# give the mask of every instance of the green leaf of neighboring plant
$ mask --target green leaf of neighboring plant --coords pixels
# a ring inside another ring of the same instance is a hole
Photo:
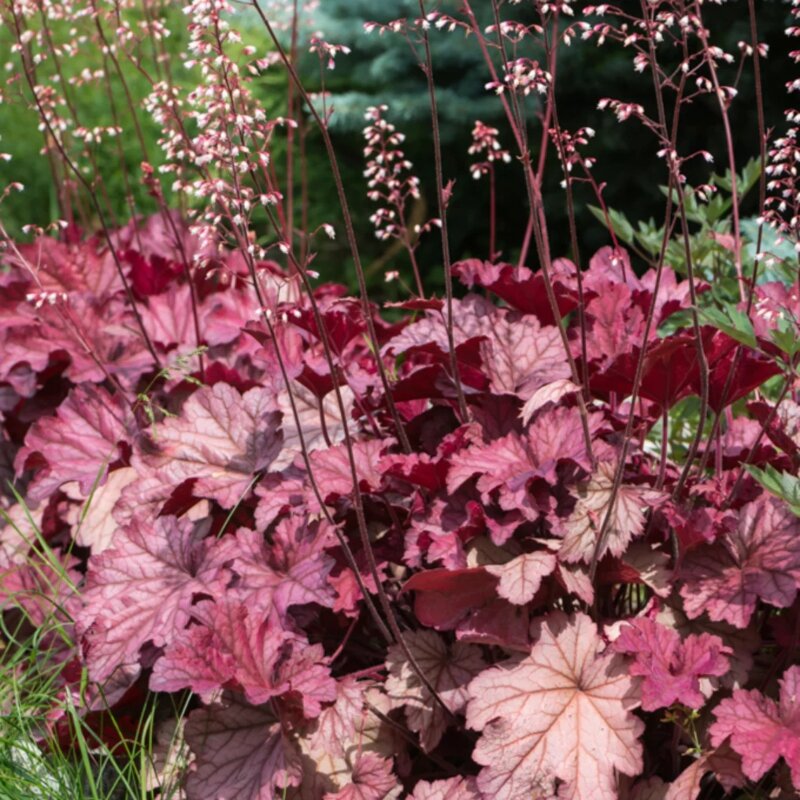
[[[795,515],[800,516],[800,478],[789,473],[778,471],[775,467],[768,465],[762,469],[750,465],[746,465],[747,470],[767,491],[783,500],[788,504]]]
[[[743,168],[741,175],[737,176],[736,185],[737,193],[740,200],[756,183],[759,178],[761,170],[760,163],[757,158],[753,158]],[[730,170],[726,170],[724,176],[713,175],[713,180],[716,185],[728,192],[732,192],[732,183]]]
[[[588,207],[592,214],[603,224],[608,228],[610,220],[610,226],[617,237],[627,244],[631,244],[634,237],[634,231],[633,227],[624,214],[613,209],[608,209],[608,218],[601,208],[589,205]]]
[[[639,220],[638,225],[639,229],[635,234],[636,242],[647,252],[654,257],[658,255],[660,251],[663,237],[663,229],[656,226],[655,221],[651,218],[646,224]]]
[[[751,322],[746,314],[733,306],[728,305],[723,309],[710,307],[698,310],[700,321],[717,328],[735,340],[753,349],[759,348]]]
[[[797,335],[795,325],[786,319],[782,317],[777,320],[776,326],[770,331],[772,342],[784,353],[788,356],[790,363],[800,348],[800,340]]]
[[[797,268],[796,255],[793,243],[787,239],[778,242],[778,235],[773,228],[766,224],[761,226],[761,234],[760,251],[771,256],[775,263],[767,264],[764,260],[759,264],[758,277],[758,283],[773,281],[779,281],[787,285],[793,284],[797,277]],[[756,256],[759,232],[759,224],[756,217],[750,217],[741,221],[741,230],[746,241],[745,250],[748,261],[752,262]]]

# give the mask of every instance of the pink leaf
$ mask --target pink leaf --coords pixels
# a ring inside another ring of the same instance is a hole
[[[278,696],[293,693],[301,700],[307,717],[319,716],[321,703],[335,699],[335,685],[331,679],[320,647],[309,645],[283,629],[275,618],[252,612],[244,605],[227,596],[216,602],[205,601],[193,609],[193,616],[202,624],[193,626],[182,632],[155,665],[150,687],[158,691],[176,691],[185,687],[201,693],[233,685],[242,691],[249,702],[259,704]]]
[[[718,748],[729,737],[732,749],[742,757],[742,771],[751,781],[759,781],[775,764],[780,757],[784,758],[791,771],[792,781],[796,789],[800,789],[800,667],[794,665],[786,671],[780,681],[780,700],[778,704],[757,690],[735,690],[732,697],[722,701],[714,711],[717,720],[709,727],[712,744]]]
[[[482,670],[485,665],[479,648],[458,642],[449,647],[440,635],[432,631],[407,632],[404,637],[409,650],[449,711],[454,714],[462,712],[467,702],[467,686],[472,678]],[[394,707],[404,706],[409,729],[420,734],[420,744],[426,752],[436,747],[448,725],[448,716],[421,681],[399,645],[392,645],[389,649],[386,662],[389,673],[386,683],[386,689]]]
[[[570,372],[566,359],[564,347],[557,328],[553,326],[541,327],[534,316],[513,317],[509,315],[502,315],[497,318],[488,338],[481,349],[482,358],[494,392],[498,394],[514,394],[525,401],[542,387],[569,376]]]
[[[687,615],[693,619],[705,612],[714,621],[726,621],[740,628],[746,628],[759,599],[773,606],[785,609],[794,601],[800,581],[800,522],[777,498],[763,497],[739,511],[739,524],[735,530],[725,533],[717,544],[699,546],[689,553],[684,563],[682,575],[684,583],[680,591]]]
[[[481,800],[477,789],[474,778],[455,777],[445,780],[439,780],[434,782],[420,781],[414,786],[414,791],[408,800]]]
[[[156,662],[149,686],[156,691],[177,691],[186,687],[203,695],[233,682],[243,690],[249,702],[259,704],[282,692],[284,687],[275,685],[272,676],[283,645],[290,637],[273,618],[260,619],[240,603],[226,598],[218,603],[206,601],[195,607],[192,612],[193,617],[201,623],[183,630],[167,648],[165,654]]]
[[[480,347],[481,358],[492,389],[499,394],[512,394],[526,399],[542,386],[570,376],[564,349],[557,327],[541,325],[535,316],[514,314],[497,308],[483,298],[471,295],[461,301],[456,301],[454,315],[454,344],[459,346],[479,337],[484,339]],[[443,313],[431,310],[424,319],[409,325],[386,345],[386,349],[399,354],[415,348],[427,348],[432,344],[443,354],[450,350]]]
[[[596,360],[606,366],[617,357],[630,352],[633,347],[642,343],[645,315],[638,307],[632,305],[632,290],[622,282],[603,286],[597,297],[587,303],[586,314],[588,319],[587,344],[587,353],[589,360]],[[651,327],[651,337],[655,333]]]
[[[346,744],[353,739],[359,726],[363,724],[367,711],[364,704],[364,686],[352,678],[346,677],[336,682],[336,699],[333,704],[322,710],[317,720],[317,726],[310,740],[311,751],[327,752],[339,757],[346,757]]]
[[[306,719],[315,719],[320,715],[323,705],[336,700],[336,680],[331,676],[327,658],[321,645],[308,643],[296,638],[291,640],[289,647],[285,647],[275,675],[275,681],[285,687],[284,696],[286,701],[297,707]]]
[[[168,419],[158,427],[156,442],[158,448],[155,454],[142,456],[145,463],[158,470],[159,476],[170,485],[177,485],[189,479],[196,479],[195,494],[214,499],[225,508],[231,508],[246,494],[255,473],[270,466],[280,452],[281,442],[277,428],[279,418],[270,392],[263,389],[252,389],[243,395],[227,384],[219,383],[211,387],[201,388],[187,400],[179,416]]]
[[[612,494],[616,466],[610,462],[601,462],[595,474],[588,481],[578,485],[576,506],[570,516],[558,526],[565,536],[558,557],[569,564],[581,561],[588,562],[592,559],[601,527],[607,514]],[[644,510],[658,503],[664,497],[661,493],[645,486],[622,485],[616,495],[612,513],[606,532],[606,541],[598,556],[602,557],[608,552],[615,556],[622,556],[632,539],[643,533]]]
[[[642,676],[642,708],[648,712],[677,703],[697,709],[703,706],[706,700],[700,690],[700,677],[725,675],[729,668],[727,654],[731,652],[718,637],[707,634],[689,635],[682,641],[677,631],[647,618],[637,618],[624,626],[620,635],[614,642],[614,649],[618,652],[634,656],[635,660],[630,669],[630,675]]]
[[[87,638],[86,658],[93,678],[99,681],[109,676],[118,666],[137,662],[141,646],[150,640],[156,646],[162,646],[173,640],[189,621],[193,594],[214,591],[219,571],[205,563],[206,544],[195,536],[191,521],[161,516],[152,528],[131,528],[118,531],[112,548],[91,559],[84,595],[84,609],[78,621]]]
[[[139,476],[133,468],[125,467],[110,472],[105,483],[94,490],[89,498],[85,498],[78,485],[73,483],[63,484],[62,489],[71,499],[79,501],[80,505],[72,506],[67,515],[67,521],[74,526],[72,535],[78,545],[91,548],[93,555],[99,554],[113,543],[114,534],[119,526],[111,514],[125,487],[137,480]]]
[[[191,265],[195,257],[204,256],[210,258],[217,255],[216,249],[213,243],[191,233],[189,223],[175,210],[154,214],[142,221],[138,219],[130,221],[127,225],[115,232],[114,239],[118,242],[117,246],[129,249],[134,247],[141,256],[149,259],[155,256],[179,263],[182,267],[185,258]]]
[[[290,606],[314,603],[329,607],[334,602],[327,578],[335,562],[322,551],[330,534],[328,524],[318,523],[308,525],[299,516],[289,516],[277,525],[268,544],[263,534],[243,529],[214,543],[209,552],[209,562],[225,568],[235,575],[234,585],[228,589],[228,594],[234,594],[249,606],[264,611],[274,608],[282,619]]]
[[[30,281],[31,274],[24,264],[31,268],[37,279],[36,283],[30,282],[38,289],[49,292],[66,292],[92,295],[99,298],[108,297],[122,287],[110,253],[101,251],[97,238],[77,243],[68,243],[49,236],[40,236],[33,243],[16,247],[11,251],[9,259],[12,269],[17,268],[23,280]]]
[[[497,308],[487,300],[476,295],[470,295],[462,300],[453,300],[453,330],[454,344],[458,346],[477,337],[490,336],[500,314]],[[382,351],[399,355],[415,348],[423,348],[433,344],[442,353],[449,353],[449,343],[443,311],[428,311],[423,318],[408,325],[385,345]]]
[[[555,467],[560,460],[570,460],[588,466],[578,409],[556,408],[542,413],[524,436],[513,432],[484,445],[474,445],[453,455],[447,478],[448,491],[453,493],[467,480],[477,473],[481,476],[477,483],[478,490],[486,496],[493,490],[505,485],[508,491],[513,493],[523,488],[528,479],[540,477],[555,484]]]
[[[177,634],[162,656],[156,662],[150,677],[149,688],[156,692],[175,692],[186,688],[190,689],[204,699],[209,699],[221,688],[231,683],[236,672],[236,663],[233,654],[223,647],[215,631],[204,625],[194,625]],[[203,613],[201,608],[195,610],[195,614]]]
[[[594,603],[594,586],[588,575],[588,567],[580,564],[559,564],[556,573],[559,580],[568,593],[574,594],[585,603],[590,604]]]
[[[256,527],[262,530],[269,528],[279,516],[285,513],[300,514],[319,514],[322,510],[309,483],[304,469],[291,466],[279,473],[270,473],[263,477],[255,487],[255,494],[259,499],[255,512]]]
[[[727,744],[719,748],[706,753],[698,758],[677,777],[674,781],[664,788],[663,800],[696,800],[700,792],[702,778],[709,772],[714,772],[717,779],[729,792],[733,787],[741,788],[745,782],[736,756]]]
[[[140,312],[144,326],[152,341],[167,348],[178,345],[178,354],[187,353],[197,348],[192,310],[192,293],[189,284],[178,285],[173,283],[163,294],[156,294],[149,297],[146,305],[142,306]]]
[[[603,652],[604,645],[591,618],[581,613],[569,618],[557,611],[542,621],[539,638],[528,657],[510,667],[499,666],[483,672],[470,683],[467,726],[483,732],[472,757],[484,767],[477,779],[481,795],[499,800],[516,800],[539,791],[552,792],[555,780],[563,782],[558,796],[567,800],[617,800],[616,771],[633,776],[642,770],[642,749],[638,739],[645,725],[630,712],[637,704],[635,680],[627,676],[622,656]]]
[[[557,403],[563,398],[581,391],[580,387],[567,378],[561,378],[548,383],[537,389],[526,401],[520,414],[523,424],[527,425],[535,413],[541,408],[551,403]]]
[[[40,467],[28,491],[29,498],[36,501],[49,497],[58,487],[69,481],[77,481],[83,497],[88,497],[96,483],[102,484],[110,464],[120,458],[118,443],[130,441],[134,430],[134,424],[129,413],[118,397],[110,395],[104,388],[87,385],[75,388],[59,407],[55,417],[42,417],[31,427],[25,439],[25,445],[17,454],[15,464],[18,474],[26,465]]]
[[[517,605],[523,605],[531,601],[539,590],[543,579],[552,573],[556,567],[556,557],[550,553],[540,551],[521,555],[502,565],[490,565],[485,568],[488,573],[500,579],[497,589],[498,595]]]
[[[402,786],[393,773],[393,767],[391,759],[384,759],[374,753],[364,752],[357,756],[352,775],[351,782],[335,793],[325,793],[324,800],[383,800],[391,790]]]
[[[283,449],[272,465],[272,470],[280,470],[291,464],[302,451],[300,430],[308,452],[334,445],[344,440],[344,425],[334,391],[329,393],[323,399],[319,399],[309,390],[295,381],[292,385],[292,395],[297,416],[296,420],[288,391],[284,389],[277,396],[278,407],[283,415],[281,426],[283,437]],[[347,421],[352,413],[355,397],[351,389],[343,385],[340,389]],[[298,431],[298,418],[300,427]]]
[[[222,704],[196,710],[190,714],[186,724],[185,738],[196,758],[196,767],[189,775],[187,786],[187,800],[270,800],[282,795],[283,788],[300,784],[301,770],[299,754],[268,706],[252,707],[236,699],[229,699]]]
[[[258,316],[258,302],[255,292],[231,289],[230,291],[215,293],[207,298],[203,304],[202,313],[202,332],[204,337],[210,345],[228,344],[239,340],[239,346],[243,346],[247,338],[240,335],[246,324]]]
[[[353,481],[348,451],[346,445],[339,445],[332,447],[318,450],[311,454],[310,459],[312,467],[311,471],[325,500],[332,495],[337,496],[349,496],[353,490]],[[380,486],[382,477],[378,464],[382,452],[393,444],[393,440],[375,440],[353,443],[352,448],[359,485],[362,491],[373,491]]]

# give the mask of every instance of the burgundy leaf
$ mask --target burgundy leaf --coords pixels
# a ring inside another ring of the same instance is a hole
[[[530,605],[521,606],[513,605],[505,599],[498,598],[470,611],[458,623],[455,629],[457,640],[467,643],[501,647],[510,651],[517,651],[526,654],[530,652],[531,643],[530,634]]]
[[[609,585],[625,583],[647,585],[659,598],[671,595],[673,572],[667,567],[671,560],[666,553],[644,542],[637,542],[629,547],[622,559],[607,556],[598,564],[597,581],[602,585]]]
[[[440,629],[449,629],[459,621],[469,609],[481,606],[496,595],[497,578],[491,575],[482,567],[452,571],[443,569],[429,570],[417,573],[404,584],[403,591],[414,590],[416,594],[414,607],[416,616],[424,625]]]
[[[555,325],[555,320],[548,300],[542,272],[533,273],[528,267],[509,264],[494,264],[476,259],[468,259],[453,264],[453,272],[469,289],[477,284],[490,290],[514,308],[525,313],[535,315],[543,325]],[[564,317],[578,305],[578,295],[575,289],[575,265],[564,259],[556,259],[553,263],[553,287],[560,318]]]
[[[120,253],[121,259],[130,266],[130,277],[131,285],[138,296],[145,297],[151,295],[157,295],[165,291],[170,284],[184,272],[182,265],[171,261],[155,253],[148,258],[135,250],[129,250]]]
[[[717,413],[740,398],[745,396],[772,376],[779,374],[780,368],[776,362],[748,348],[742,346],[720,331],[715,331],[708,346],[704,347],[710,368],[709,383],[709,405]],[[695,393],[700,394],[700,381],[699,376],[695,378]]]

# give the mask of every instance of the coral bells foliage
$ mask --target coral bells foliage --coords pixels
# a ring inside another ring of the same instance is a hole
[[[687,472],[653,426],[703,391],[695,338],[684,328],[689,293],[670,271],[635,277],[625,252],[605,247],[592,258],[579,287],[573,263],[555,262],[551,286],[567,337],[561,338],[538,276],[527,268],[472,260],[453,266],[465,289],[453,305],[453,360],[441,303],[429,299],[390,322],[370,306],[377,343],[370,342],[363,310],[339,285],[320,285],[310,297],[272,262],[255,263],[266,308],[258,307],[241,255],[193,234],[178,217],[155,216],[112,233],[133,305],[103,241],[74,234],[8,248],[0,278],[2,469],[19,494],[4,494],[0,552],[3,608],[22,607],[31,634],[54,606],[68,638],[44,638],[42,656],[89,725],[101,710],[124,708],[134,690],[191,697],[183,735],[192,755],[181,780],[188,799],[261,800],[268,798],[565,798],[570,800],[717,797],[759,785],[800,791],[797,649],[800,525],[791,508],[752,480],[744,464],[787,470],[798,458],[797,406],[788,399],[778,412],[763,398],[750,403],[748,416],[734,421],[727,411],[777,371],[763,328],[765,314],[797,307],[789,292],[769,283],[757,288],[750,345],[703,327],[711,409],[732,420],[708,447],[709,469]],[[57,706],[41,731],[70,741],[65,706]],[[205,253],[215,267],[189,278],[182,261]],[[623,431],[631,419],[633,434],[622,462]],[[586,386],[576,384],[564,341]],[[645,318],[652,308],[656,324],[645,338]],[[386,366],[386,385],[376,371],[376,354]],[[81,667],[88,669],[90,691],[81,689]]]

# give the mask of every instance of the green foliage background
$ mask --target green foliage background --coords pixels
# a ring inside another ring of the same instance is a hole
[[[381,22],[418,13],[417,0],[322,0],[312,25],[330,41],[351,46],[351,55],[337,57],[336,69],[323,74],[334,112],[331,125],[366,264],[376,287],[382,284],[383,270],[406,267],[403,255],[388,251],[388,244],[375,239],[368,219],[374,207],[365,197],[362,149],[363,112],[369,104],[388,103],[390,119],[407,135],[406,150],[422,180],[428,216],[436,214],[430,115],[424,77],[408,45],[399,35],[365,35],[362,24],[369,19]],[[559,116],[565,129],[589,124],[598,133],[587,153],[597,158],[596,178],[605,184],[606,202],[634,222],[660,216],[664,200],[657,187],[665,181],[664,164],[655,157],[654,139],[635,122],[617,123],[612,114],[596,111],[597,100],[607,95],[652,106],[650,78],[633,72],[632,53],[612,44],[601,48],[577,41],[569,48],[562,48],[557,81]],[[456,257],[485,256],[488,248],[488,184],[469,178],[467,147],[476,118],[500,128],[504,146],[513,147],[498,99],[483,88],[487,78],[476,43],[459,32],[430,31],[444,145],[445,179],[457,179],[451,208],[451,248]],[[39,154],[42,142],[34,113],[13,102],[0,103],[0,148],[14,155],[11,163],[0,165],[0,182],[22,181],[27,191],[10,197],[0,209],[5,226],[16,236],[24,223],[45,224],[57,214],[54,181],[46,159]],[[785,90],[787,4],[778,0],[760,0],[758,7],[760,38],[771,46],[770,57],[762,64],[768,126],[782,127],[782,109],[789,103]],[[498,166],[498,241],[505,259],[513,259],[519,251],[527,217],[523,183],[513,164]],[[682,112],[681,152],[705,149],[715,154],[717,171],[727,167],[717,107],[706,98]],[[330,170],[317,133],[309,135],[307,167],[311,226],[341,220]],[[758,152],[752,76],[746,69],[731,112],[736,138],[737,168]],[[738,41],[749,39],[746,3],[741,0],[703,7],[717,44],[734,53]],[[557,166],[552,162],[544,188],[554,255],[568,255],[569,245],[564,195]],[[128,216],[122,167],[113,141],[96,152],[114,216],[122,221]],[[133,133],[132,120],[121,102],[118,111],[125,133],[120,139],[137,209],[148,214],[154,205],[138,182],[141,151]],[[578,187],[578,236],[583,258],[608,241],[607,233],[587,207],[596,200],[589,191]],[[159,129],[140,105],[149,90],[146,80],[123,61],[124,76],[135,102],[151,162],[157,163]],[[342,235],[334,242],[321,242],[317,267],[328,279],[352,281],[352,266]],[[167,6],[167,23],[174,35],[166,41],[177,83],[189,80],[179,57],[186,44],[183,15],[176,6]],[[257,94],[270,114],[285,112],[285,77],[274,70],[256,81]],[[84,125],[109,124],[109,104],[102,92],[74,91]],[[431,288],[441,287],[440,250],[434,237],[429,237],[419,252]],[[321,89],[318,59],[303,48],[300,71],[312,92]],[[254,13],[244,14],[246,38],[264,52],[268,40]],[[69,63],[70,72],[101,66],[102,55],[88,47]],[[531,141],[539,148],[538,100],[534,96],[528,101]],[[0,64],[11,60],[7,32],[0,31]],[[278,164],[285,163],[283,140],[276,141],[274,156]],[[456,12],[458,0],[443,0],[441,11]],[[707,177],[701,164],[690,180],[704,181]],[[116,96],[122,97],[121,81],[112,76]],[[6,94],[13,99],[14,87],[7,87]],[[526,14],[522,4],[515,13]]]

